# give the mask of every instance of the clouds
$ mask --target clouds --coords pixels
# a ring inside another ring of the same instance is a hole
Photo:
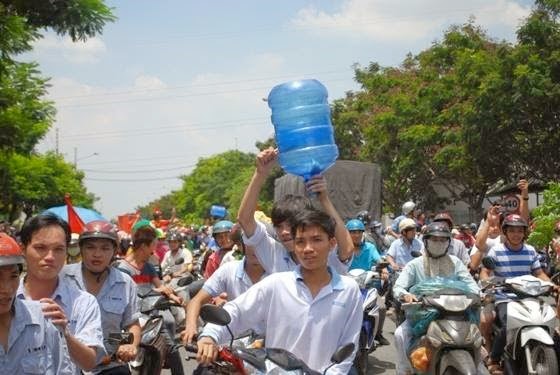
[[[420,40],[440,31],[450,23],[464,23],[470,15],[474,15],[479,23],[486,27],[506,27],[510,29],[518,25],[521,19],[527,16],[530,9],[512,0],[499,0],[490,2],[485,0],[472,0],[468,2],[439,0],[410,1],[378,0],[345,0],[339,10],[332,12],[323,11],[313,6],[305,7],[299,11],[292,21],[293,26],[331,37],[337,35],[346,37],[367,38],[378,41],[387,42],[398,42]]]
[[[75,64],[90,64],[97,63],[106,52],[107,49],[105,43],[100,39],[96,37],[91,38],[84,42],[81,41],[73,42],[69,36],[60,37],[52,33],[46,33],[44,37],[38,40],[34,45],[34,52],[42,56],[46,56],[52,59],[60,59],[61,55],[65,61]]]

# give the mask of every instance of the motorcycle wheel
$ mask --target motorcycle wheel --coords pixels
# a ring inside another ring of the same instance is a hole
[[[555,351],[553,347],[546,346],[540,343],[530,342],[530,354],[532,362],[532,366],[535,371],[539,374],[559,374],[559,368],[558,359]],[[527,359],[524,355],[522,366],[522,373],[528,373]]]
[[[447,368],[443,374],[441,375],[461,375],[461,372],[454,368]]]
[[[367,373],[368,361],[368,351],[365,349],[361,349],[361,348],[356,352],[356,357],[354,361],[354,364],[358,373],[358,375],[366,375]]]

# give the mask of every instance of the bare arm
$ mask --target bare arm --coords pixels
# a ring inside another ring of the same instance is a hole
[[[202,305],[210,302],[212,298],[210,294],[203,289],[201,289],[190,301],[187,306],[186,312],[187,311],[185,323],[185,328],[181,334],[181,337],[184,344],[191,343],[197,333],[198,323],[198,319],[200,311]]]
[[[322,176],[318,175],[311,178],[306,185],[308,191],[318,194],[318,198],[324,210],[335,222],[335,236],[338,246],[338,256],[341,261],[346,261],[351,257],[354,250],[353,242],[349,232],[346,228],[343,221],[328,196],[327,184],[326,179]]]
[[[529,222],[529,210],[528,206],[529,192],[528,190],[529,186],[528,182],[526,179],[522,179],[518,182],[517,186],[521,192],[520,204],[519,209],[519,213],[522,218],[528,222]]]
[[[277,149],[268,148],[268,149],[262,151],[257,155],[256,164],[256,168],[252,178],[243,196],[240,206],[237,219],[243,229],[246,236],[250,237],[254,234],[257,224],[254,217],[254,214],[257,208],[259,196],[261,190],[271,170],[276,163],[278,153]]]

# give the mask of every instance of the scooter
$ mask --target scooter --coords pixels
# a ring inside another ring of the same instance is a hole
[[[491,281],[486,287],[488,295],[495,297],[497,293],[512,293],[516,299],[507,302],[506,343],[503,358],[504,369],[507,374],[516,375],[559,374],[558,358],[555,350],[553,337],[556,324],[556,313],[553,307],[542,298],[550,294],[553,284],[530,275],[526,275],[507,279],[502,282],[498,280]],[[495,336],[499,333],[499,327],[495,326],[493,332]],[[485,267],[492,269],[486,261]]]
[[[163,368],[170,368],[173,375],[183,375],[183,369],[180,358],[176,350],[175,339],[175,333],[167,332],[161,312],[170,308],[178,305],[170,301],[158,292],[152,290],[143,295],[139,295],[140,299],[140,310],[141,314],[140,321],[142,328],[140,346],[136,358],[129,363],[132,375],[149,375],[160,374]]]
[[[377,272],[368,271],[361,269],[353,269],[347,274],[357,282],[361,292],[363,300],[363,319],[359,339],[359,347],[354,360],[354,364],[359,374],[364,375],[367,373],[368,355],[376,349],[376,343],[374,338],[378,330],[379,322],[378,290],[374,287],[374,282],[380,277]]]
[[[470,321],[467,316],[467,312],[470,308],[478,314],[481,302],[479,296],[456,289],[446,288],[439,291],[430,296],[421,297],[419,302],[402,303],[402,310],[435,308],[438,313],[437,318],[429,323],[426,334],[420,338],[419,344],[411,349],[409,353],[412,367],[420,373],[439,375],[455,374],[474,375],[479,374],[479,368],[483,367],[480,360],[480,350],[482,343],[482,337],[477,324]]]
[[[305,363],[288,351],[280,348],[253,349],[241,348],[232,348],[234,337],[228,325],[232,321],[228,312],[222,308],[211,304],[206,304],[201,307],[200,316],[205,322],[224,326],[230,331],[231,339],[229,346],[221,346],[219,350],[218,358],[209,368],[205,368],[205,374],[239,374],[243,375],[254,374],[271,374],[288,373],[296,375],[321,375],[321,373],[310,369]],[[343,346],[336,351],[331,358],[331,364],[324,370],[322,374],[326,374],[329,368],[346,360],[354,351],[355,347],[353,342]],[[185,346],[187,353],[197,353],[198,349],[196,344],[188,344]],[[195,357],[190,356],[186,359],[191,359]]]

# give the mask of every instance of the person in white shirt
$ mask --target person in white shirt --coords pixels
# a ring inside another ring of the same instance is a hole
[[[176,232],[170,232],[167,238],[170,250],[165,253],[161,266],[163,277],[163,282],[168,283],[174,278],[179,277],[191,271],[193,258],[191,252],[187,249],[182,248],[182,238],[180,233]],[[182,258],[183,262],[179,264],[175,263]]]
[[[265,224],[256,221],[254,216],[257,206],[260,192],[278,157],[278,149],[269,148],[258,154],[256,162],[256,168],[251,181],[244,194],[239,210],[237,219],[244,232],[243,240],[248,245],[255,246],[258,259],[265,270],[270,273],[295,270],[298,261],[293,251],[294,247],[289,221],[296,214],[304,209],[313,208],[310,199],[303,196],[287,195],[275,203],[271,213],[271,218],[276,234],[276,238],[267,232]],[[312,177],[306,184],[307,193],[315,194],[324,211],[332,217],[336,222],[335,236],[337,245],[328,255],[328,263],[337,272],[341,274],[347,273],[354,250],[353,242],[340,217],[328,196],[327,185],[324,177],[318,175]]]
[[[232,301],[225,304],[224,308],[231,316],[230,328],[234,335],[256,326],[264,330],[266,347],[285,349],[306,363],[311,369],[322,372],[330,365],[330,357],[338,348],[353,342],[358,348],[358,340],[362,322],[361,295],[358,286],[352,279],[340,275],[328,265],[328,255],[335,246],[335,222],[328,214],[311,208],[300,213],[293,218],[291,233],[294,239],[294,251],[299,264],[293,271],[277,273],[269,276]],[[217,356],[218,350],[217,344],[229,341],[227,328],[208,323],[199,337],[197,359],[201,364],[210,364]],[[346,374],[350,371],[355,352],[352,355],[329,369],[328,374]]]
[[[181,334],[184,344],[191,343],[198,330],[198,320],[201,306],[206,303],[211,303],[213,298],[216,303],[223,303],[228,300],[233,300],[245,292],[252,286],[261,280],[267,275],[258,260],[255,254],[255,249],[251,246],[244,245],[240,246],[245,250],[245,257],[241,260],[232,261],[220,266],[204,284],[202,288],[193,298],[189,303],[186,310],[187,312],[185,329]]]

